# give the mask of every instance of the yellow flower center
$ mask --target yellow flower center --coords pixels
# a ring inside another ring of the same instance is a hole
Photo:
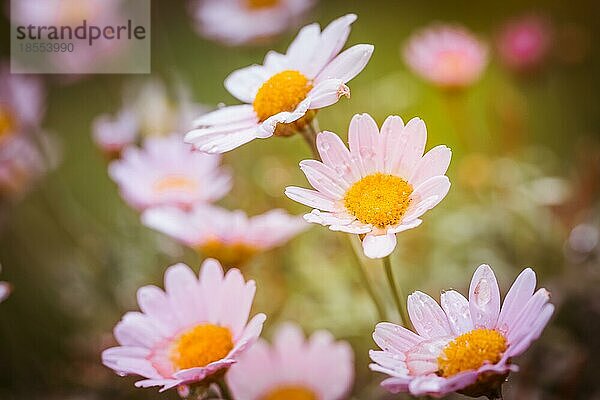
[[[316,400],[318,399],[316,395],[312,390],[305,388],[301,386],[282,386],[284,387],[277,388],[261,398],[261,400]]]
[[[248,9],[255,10],[267,8],[271,8],[276,6],[279,4],[280,0],[246,0],[246,4]]]
[[[486,363],[495,364],[500,360],[507,347],[507,342],[504,336],[496,330],[482,328],[473,330],[458,337],[448,344],[438,358],[438,375],[445,377],[449,377],[464,371],[477,369]]]
[[[13,130],[15,126],[15,122],[13,116],[8,108],[4,107],[0,103],[0,140],[2,140],[10,135]]]
[[[180,335],[173,345],[171,352],[171,360],[175,367],[179,370],[197,367],[203,367],[213,362],[223,358],[233,349],[233,344],[231,331],[227,328],[210,324],[201,324]]]
[[[261,85],[257,93],[253,105],[254,109],[260,120],[263,121],[272,116],[280,112],[289,111],[293,111],[306,96],[313,87],[311,82],[303,74],[298,71],[292,70],[286,70],[275,75]]]
[[[410,203],[410,196],[413,191],[412,186],[402,178],[394,175],[379,173],[366,176],[351,186],[344,196],[344,204],[347,210],[359,220],[364,223],[382,228],[400,223]]]
[[[184,175],[169,175],[165,177],[158,180],[154,183],[153,188],[156,193],[160,194],[171,191],[181,191],[192,192],[197,189],[197,183],[190,178]]]
[[[224,243],[216,239],[212,240],[208,240],[197,248],[206,258],[214,258],[220,261],[222,265],[229,267],[233,266],[238,267],[242,266],[254,256],[258,252],[257,248],[245,243]]]

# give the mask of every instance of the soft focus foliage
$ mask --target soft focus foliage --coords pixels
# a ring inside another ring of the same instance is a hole
[[[421,226],[400,234],[393,258],[396,276],[407,295],[417,289],[433,296],[449,287],[468,294],[468,282],[477,266],[486,262],[494,267],[502,297],[523,267],[535,268],[539,286],[549,289],[557,312],[539,340],[517,360],[521,370],[505,386],[505,398],[588,399],[600,396],[597,373],[600,369],[600,154],[597,77],[599,55],[592,38],[598,36],[597,5],[589,0],[574,2],[545,2],[544,9],[534,8],[535,2],[418,2],[323,0],[308,12],[304,22],[319,21],[322,26],[349,12],[358,14],[348,44],[371,43],[376,47],[367,67],[351,83],[353,96],[317,113],[320,128],[338,133],[345,142],[351,116],[368,111],[380,126],[388,115],[400,115],[406,122],[417,115],[427,123],[427,150],[440,143],[452,147],[452,162],[447,174],[453,185],[443,202],[428,213]],[[187,1],[152,1],[152,76],[99,75],[78,77],[42,76],[48,96],[35,151],[45,154],[43,173],[23,194],[0,203],[0,279],[10,283],[11,293],[0,305],[0,399],[178,399],[177,393],[134,388],[135,377],[121,378],[100,363],[101,350],[117,345],[110,331],[125,312],[137,309],[135,291],[148,283],[161,286],[166,267],[184,261],[197,273],[203,257],[190,248],[142,224],[139,213],[125,204],[108,173],[109,158],[122,149],[95,145],[92,132],[127,110],[135,116],[138,132],[123,140],[141,142],[146,136],[165,136],[189,123],[188,108],[202,104],[213,110],[219,103],[238,104],[225,89],[222,82],[231,71],[262,61],[269,48],[284,52],[295,33],[284,33],[266,46],[253,42],[251,47],[229,47],[201,37]],[[312,225],[285,244],[256,255],[241,267],[244,277],[258,282],[251,315],[264,312],[268,317],[261,336],[270,343],[281,322],[294,321],[308,334],[324,328],[352,346],[356,358],[352,399],[394,399],[379,387],[382,376],[369,370],[369,350],[376,347],[370,335],[379,318],[355,268],[351,249],[343,234]],[[301,136],[256,140],[224,155],[221,163],[232,172],[232,189],[217,205],[256,216],[277,208],[296,216],[311,211],[283,195],[286,186],[309,187],[298,163],[313,157]],[[402,60],[402,47],[413,32],[436,21],[464,25],[488,43],[489,65],[474,84],[459,90],[441,90],[413,74]],[[535,14],[552,26],[549,48],[534,69],[516,71],[500,62],[496,42],[506,22]],[[368,274],[397,323],[380,261],[364,259]],[[1,36],[1,59],[9,57],[9,37]]]

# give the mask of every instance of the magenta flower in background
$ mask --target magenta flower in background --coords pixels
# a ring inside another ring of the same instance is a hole
[[[507,22],[503,27],[498,36],[497,41],[498,53],[502,62],[508,67],[518,71],[525,71],[535,69],[546,60],[551,47],[552,31],[549,20],[536,16],[526,16]]]
[[[472,277],[468,300],[453,289],[441,294],[441,306],[427,294],[417,291],[408,297],[408,310],[417,334],[401,326],[386,322],[377,324],[373,337],[382,351],[371,351],[370,355],[374,363],[370,365],[371,369],[391,376],[382,382],[382,386],[392,393],[409,392],[416,396],[442,396],[452,392],[458,392],[475,397],[492,394],[498,391],[510,372],[519,368],[511,362],[512,358],[522,354],[540,335],[553,313],[555,307],[549,303],[550,295],[546,288],[535,291],[536,275],[529,267],[518,276],[501,305],[500,294],[495,275],[489,266],[481,265]]]
[[[166,137],[150,137],[145,140],[141,148],[130,146],[123,151],[122,159],[111,162],[109,166],[109,173],[112,179],[118,184],[122,197],[131,207],[141,210],[154,206],[169,205],[185,208],[190,208],[196,203],[211,202],[221,199],[231,189],[231,173],[219,165],[222,157],[194,151],[190,145],[184,143],[181,136],[176,134]]]
[[[362,242],[365,255],[370,258],[382,258],[388,256],[396,247],[396,233],[420,226],[422,215],[437,205],[448,193],[450,182],[445,174],[450,162],[451,152],[448,147],[441,145],[424,154],[427,136],[425,124],[420,118],[413,118],[405,125],[399,116],[390,116],[384,122],[380,130],[372,117],[367,114],[357,114],[351,120],[349,130],[349,151],[336,133],[326,131],[317,135],[317,148],[323,161],[305,160],[299,164],[314,190],[290,186],[284,191],[289,198],[316,209],[303,217],[309,222],[322,224],[334,231],[340,231],[365,236]]]
[[[254,400],[289,400],[293,399],[312,400],[340,400],[346,398],[352,386],[354,374],[353,352],[349,344],[343,341],[336,341],[328,331],[316,331],[306,340],[300,327],[292,323],[287,323],[280,326],[275,333],[272,345],[261,339],[250,349],[241,356],[238,361],[228,372],[226,380],[235,399]]]
[[[422,29],[413,34],[408,40],[403,50],[404,60],[413,72],[425,80],[437,86],[445,88],[459,88],[469,86],[478,80],[488,63],[488,52],[487,45],[480,39],[463,27],[455,25],[434,25]]]
[[[222,42],[229,45],[238,45],[259,43],[269,39],[298,25],[305,15],[314,4],[316,0],[196,0],[191,2],[190,11],[194,19],[196,31],[202,36]]]
[[[119,346],[105,350],[102,355],[103,364],[122,375],[134,374],[146,378],[135,383],[137,387],[162,386],[162,391],[181,385],[200,382],[208,377],[233,365],[242,353],[248,349],[260,335],[265,318],[265,314],[257,314],[248,322],[249,315],[255,293],[255,282],[251,280],[246,282],[238,269],[230,269],[225,275],[220,264],[214,260],[206,260],[202,265],[198,279],[188,266],[180,264],[169,267],[165,274],[165,292],[154,286],[146,286],[139,289],[137,295],[141,312],[127,312],[114,329],[114,334]]]
[[[346,84],[364,69],[370,58],[374,49],[372,45],[362,44],[356,45],[340,53],[350,33],[350,25],[358,18],[353,14],[349,14],[333,21],[322,31],[316,22],[301,29],[284,55],[273,51],[268,52],[262,65],[254,65],[235,71],[226,78],[225,85],[228,91],[245,104],[225,107],[198,118],[195,123],[198,128],[187,133],[185,140],[203,152],[220,153],[229,151],[257,138],[267,138],[273,135],[287,136],[306,126],[314,118],[315,110],[335,104],[342,96],[350,96],[350,91]]]
[[[188,211],[173,207],[158,207],[149,209],[142,214],[142,222],[147,226],[169,235],[178,241],[197,250],[205,256],[218,259],[225,265],[232,266],[241,266],[256,254],[282,245],[307,228],[306,222],[299,217],[291,215],[282,210],[272,210],[260,215],[249,217],[241,210],[231,211],[215,206],[200,204]]]

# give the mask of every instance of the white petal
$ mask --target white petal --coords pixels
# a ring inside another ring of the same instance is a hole
[[[317,82],[329,79],[340,79],[346,84],[363,70],[370,59],[374,50],[374,46],[366,44],[358,44],[344,51],[331,61],[321,72],[316,79]]]
[[[364,254],[369,258],[373,259],[386,257],[392,253],[395,248],[396,244],[396,236],[392,233],[381,235],[377,235],[369,234],[364,238],[362,242]]]
[[[306,97],[310,98],[310,108],[313,109],[323,108],[336,103],[343,95],[350,99],[350,90],[341,79],[328,79],[317,84]]]

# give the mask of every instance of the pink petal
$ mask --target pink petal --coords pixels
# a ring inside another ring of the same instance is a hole
[[[360,167],[361,175],[366,176],[376,171],[377,156],[376,152],[378,148],[379,130],[377,124],[369,114],[357,114],[351,119],[349,130],[349,143],[352,160],[357,160]]]
[[[473,324],[471,318],[468,300],[461,294],[454,290],[448,290],[450,291],[443,292],[441,296],[441,305],[447,316],[451,328],[455,335],[458,336],[473,329]]]
[[[445,174],[449,165],[452,153],[450,149],[443,145],[439,145],[430,150],[418,161],[414,170],[409,180],[413,186],[417,186],[428,179],[432,177]]]
[[[382,322],[377,324],[373,335],[373,339],[381,349],[398,353],[401,353],[409,350],[423,340],[421,337],[409,330],[399,325],[387,322]]]
[[[387,173],[393,173],[406,145],[408,139],[407,135],[403,135],[404,123],[401,117],[397,116],[388,116],[381,127],[380,140],[380,149],[379,154],[383,154],[383,171]]]
[[[427,132],[425,124],[420,118],[412,118],[405,126],[401,134],[402,138],[397,141],[397,146],[395,150],[398,154],[395,158],[395,162],[391,172],[407,180],[412,175],[418,162],[423,155],[427,137]]]
[[[414,327],[419,334],[425,338],[433,338],[453,335],[445,313],[435,300],[423,292],[417,291],[408,297],[408,312]]]
[[[361,178],[360,172],[350,157],[350,153],[340,138],[332,132],[325,131],[317,134],[317,147],[324,164],[335,170],[340,178],[344,179],[347,185],[350,185]]]
[[[396,244],[396,237],[394,233],[388,233],[381,235],[367,234],[367,236],[363,239],[362,243],[363,249],[365,256],[372,259],[381,258],[385,257],[391,254],[395,248]]]
[[[503,303],[498,320],[497,326],[499,330],[505,333],[508,332],[510,326],[512,326],[524,307],[532,296],[534,292],[536,284],[536,277],[535,273],[530,267],[521,272],[511,287],[506,296]]]
[[[340,54],[331,61],[319,74],[315,80],[320,81],[330,79],[339,79],[344,83],[346,83],[352,79],[362,71],[370,59],[374,50],[374,45],[360,44],[351,47]]]
[[[495,328],[500,308],[500,299],[499,288],[494,274],[491,268],[487,265],[483,264],[475,271],[470,285],[469,294],[469,302],[471,317],[475,328],[487,328],[491,329]]]
[[[285,194],[291,199],[298,202],[306,205],[310,207],[316,208],[325,211],[334,212],[337,208],[331,198],[317,191],[297,187],[291,186],[285,189]]]
[[[309,182],[314,188],[332,198],[343,198],[344,195],[348,187],[343,181],[338,178],[336,172],[321,162],[314,160],[303,160],[300,164],[300,168],[306,176]]]

